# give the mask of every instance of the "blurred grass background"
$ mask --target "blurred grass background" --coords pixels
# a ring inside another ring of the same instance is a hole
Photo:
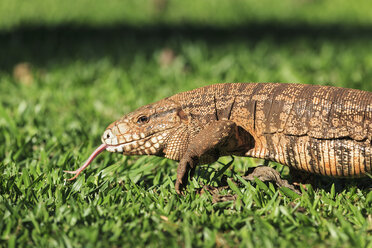
[[[78,168],[100,142],[100,136],[108,124],[135,108],[179,92],[214,83],[229,82],[293,82],[340,86],[372,91],[372,2],[366,0],[350,1],[343,0],[225,1],[220,0],[192,1],[168,0],[106,1],[0,0],[0,244],[5,246],[70,247],[133,246],[232,246],[371,247],[372,213],[372,193],[367,189],[359,189],[352,184],[343,189],[337,181],[331,181],[329,187],[312,191],[297,198],[274,189],[255,184],[228,192],[240,195],[237,201],[214,204],[209,194],[195,195],[197,185],[218,183],[207,181],[216,173],[203,167],[198,181],[193,181],[185,198],[175,195],[173,183],[176,173],[176,163],[165,159],[129,157],[104,153],[74,182],[68,184],[62,171]],[[241,175],[258,161],[245,158],[236,160],[233,167],[225,173],[229,176]],[[222,158],[221,162],[228,162],[229,158]],[[222,168],[216,163],[212,168]]]
[[[46,0],[18,1],[2,0],[0,12],[1,29],[9,29],[25,25],[38,25],[53,26],[67,23],[77,25],[100,27],[125,24],[138,27],[163,25],[178,26],[188,25],[220,27],[227,27],[257,23],[270,23],[274,22],[287,24],[292,22],[292,25],[304,24],[317,25],[358,25],[367,26],[371,24],[372,18],[370,11],[370,1],[366,0],[351,1],[343,0],[287,0],[277,1],[263,0],[259,1],[249,0],[234,0],[230,1],[214,0],[195,1],[167,0],[152,0],[122,1],[118,0],[98,1],[81,0],[77,1],[69,0],[64,1]]]

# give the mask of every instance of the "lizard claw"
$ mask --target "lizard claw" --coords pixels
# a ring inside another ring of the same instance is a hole
[[[64,171],[65,173],[74,174],[76,175],[69,179],[66,179],[70,181],[76,179],[81,172],[93,161],[96,156],[106,149],[106,144],[101,144],[90,156],[86,162],[81,167],[74,171]]]
[[[182,179],[177,178],[176,180],[175,187],[176,193],[179,195],[183,195],[184,184],[183,186],[182,181]]]

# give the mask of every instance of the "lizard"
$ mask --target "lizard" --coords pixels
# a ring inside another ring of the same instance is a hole
[[[127,155],[151,155],[162,156],[179,162],[175,187],[177,193],[181,192],[187,183],[188,175],[192,176],[197,165],[208,164],[217,161],[219,157],[229,155],[259,158],[280,163],[289,167],[295,171],[302,171],[318,175],[353,178],[365,176],[372,171],[372,92],[338,87],[303,84],[271,83],[226,83],[211,85],[180,93],[141,107],[109,125],[102,135],[102,143],[90,157],[83,166],[76,170],[67,172],[75,175],[72,179],[76,178],[101,151],[117,152]]]

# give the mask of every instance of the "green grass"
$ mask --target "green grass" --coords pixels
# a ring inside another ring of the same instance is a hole
[[[369,26],[372,22],[372,16],[370,11],[371,5],[369,0],[359,0],[355,1],[343,0],[283,0],[279,1],[263,0],[235,0],[231,1],[219,0],[188,1],[176,0],[99,0],[94,2],[87,0],[66,0],[62,1],[50,0],[30,0],[26,1],[0,0],[0,29],[6,30],[25,25],[38,25],[53,26],[66,23],[75,25],[106,26],[121,24],[139,26],[152,26],[162,24],[174,26],[189,25],[201,25],[227,27],[257,23],[273,22],[282,23],[320,25],[339,25],[341,20],[343,25],[356,25]]]
[[[338,181],[323,188],[309,189],[299,197],[288,191],[274,188],[271,184],[249,183],[238,177],[259,161],[246,158],[235,160],[234,165],[224,173],[240,184],[236,186],[228,180],[231,189],[226,189],[222,194],[238,194],[237,201],[213,203],[211,194],[197,195],[195,189],[204,184],[217,185],[218,181],[210,181],[222,165],[202,166],[198,177],[194,178],[184,196],[178,196],[174,189],[177,164],[170,160],[154,157],[125,157],[119,154],[103,153],[74,182],[67,182],[63,170],[77,169],[100,143],[100,136],[108,124],[135,108],[181,91],[219,82],[300,82],[356,88],[372,91],[372,41],[370,17],[358,14],[366,12],[366,1],[356,10],[350,7],[325,8],[318,19],[308,8],[303,7],[300,14],[288,14],[285,10],[262,5],[252,18],[255,27],[238,26],[247,22],[244,17],[234,19],[231,10],[236,7],[225,7],[227,19],[212,19],[208,25],[198,24],[202,15],[211,16],[210,12],[200,9],[190,11],[177,7],[181,2],[173,1],[179,14],[184,10],[189,25],[185,28],[168,13],[165,22],[146,15],[142,18],[138,10],[142,5],[128,7],[131,15],[114,20],[119,3],[104,5],[101,15],[99,5],[88,5],[89,11],[84,12],[82,5],[74,9],[75,17],[68,17],[69,7],[48,1],[51,9],[61,9],[60,16],[46,14],[44,8],[29,7],[15,15],[9,8],[7,22],[0,22],[0,29],[6,29],[0,35],[0,245],[12,247],[83,247],[176,246],[191,247],[202,246],[295,247],[372,247],[372,191],[355,186],[355,182],[342,187]],[[30,70],[25,69],[23,74],[15,73],[16,64],[28,62]],[[301,5],[323,6],[331,1],[301,1]],[[167,64],[164,58],[165,49],[173,50],[174,56]],[[293,25],[292,20],[307,23],[307,26]],[[277,14],[272,19],[268,13],[275,10]],[[219,160],[224,163],[231,161],[229,157]],[[83,18],[86,14],[94,19]],[[271,22],[280,19],[279,23]]]

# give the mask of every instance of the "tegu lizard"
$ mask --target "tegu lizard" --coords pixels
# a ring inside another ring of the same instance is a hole
[[[104,150],[121,153],[125,155],[150,155],[163,156],[179,162],[175,187],[178,194],[187,182],[189,171],[194,172],[196,165],[212,163],[222,156],[230,155],[254,157],[277,162],[295,169],[311,173],[335,177],[361,177],[372,171],[372,92],[327,86],[275,83],[227,83],[207,86],[178,94],[139,108],[109,125],[102,136],[102,144],[79,170],[67,172],[76,174],[72,179],[76,178],[82,170],[88,166],[95,156]]]

